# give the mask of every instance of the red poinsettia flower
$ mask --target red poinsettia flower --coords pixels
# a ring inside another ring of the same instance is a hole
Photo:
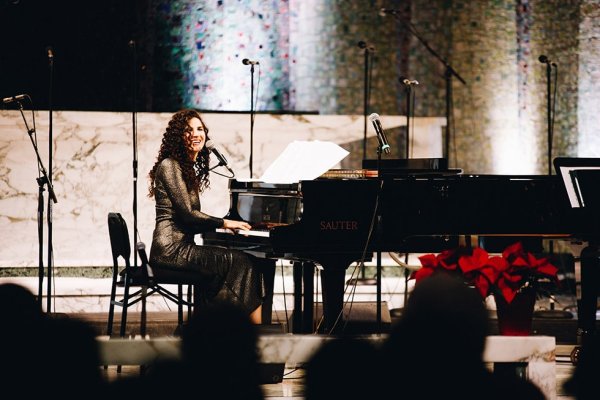
[[[459,249],[445,250],[438,255],[430,254],[426,254],[419,257],[422,267],[414,273],[413,277],[417,282],[429,276],[435,272],[441,270],[452,273],[453,272],[459,272],[458,265],[460,257],[467,254],[467,250],[464,248],[457,248]]]
[[[558,283],[557,275],[558,269],[549,262],[547,258],[537,258],[532,254],[524,250],[521,243],[518,242],[507,247],[503,252],[502,257],[507,261],[508,265],[501,270],[495,284],[507,303],[511,303],[518,291],[527,286],[535,284],[540,279],[546,278]]]
[[[413,276],[417,282],[439,271],[461,275],[467,284],[474,286],[484,298],[493,293],[500,294],[509,304],[513,300],[517,293],[525,287],[534,284],[540,279],[545,278],[558,282],[557,275],[557,268],[549,262],[547,258],[538,258],[524,250],[521,243],[519,242],[509,246],[503,251],[502,256],[490,256],[488,252],[480,248],[461,248],[453,250],[447,250],[437,255],[429,254],[419,257],[423,268],[417,270]]]

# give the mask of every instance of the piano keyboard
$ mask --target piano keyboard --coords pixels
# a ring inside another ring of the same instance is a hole
[[[262,237],[266,237],[266,238],[270,237],[270,231],[268,230],[247,230],[249,231],[241,230],[236,230],[234,234],[236,235],[249,236]],[[231,230],[220,228],[214,230],[218,233],[225,233],[232,234]]]

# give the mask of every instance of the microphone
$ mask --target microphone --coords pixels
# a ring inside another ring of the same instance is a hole
[[[376,113],[372,113],[368,118],[372,123],[376,132],[379,143],[381,150],[387,154],[390,154],[390,147],[389,145],[381,124],[379,115]]]
[[[375,47],[376,46],[367,44],[366,42],[361,40],[357,44],[358,47],[362,49],[366,49],[366,50],[371,52],[375,51]]]
[[[53,65],[54,57],[53,50],[52,46],[47,46],[46,49],[47,54],[48,62],[51,68]]]
[[[538,60],[542,63],[547,64],[554,67],[557,67],[557,64],[551,61],[548,57],[544,55],[540,55],[538,58]]]
[[[399,79],[399,82],[407,86],[413,86],[419,85],[419,82],[416,80],[411,80],[405,77],[401,76]]]
[[[153,271],[149,263],[147,255],[146,250],[145,244],[142,242],[137,242],[136,247],[139,256],[142,263],[142,266],[146,266],[146,270],[149,279],[153,279],[154,277]]]
[[[384,17],[389,14],[390,15],[396,15],[398,14],[398,10],[395,9],[381,8],[378,13],[380,16]]]
[[[230,167],[228,166],[228,162],[224,155],[217,149],[212,141],[213,140],[207,140],[205,144],[206,148],[210,150],[215,156],[218,160],[219,161],[219,165],[225,166],[230,172],[230,173],[234,174],[234,173]]]
[[[19,95],[3,98],[2,101],[4,104],[8,104],[12,102],[25,100],[24,99],[28,96],[25,94],[21,94]]]
[[[242,63],[245,65],[259,65],[259,61],[253,61],[246,58],[242,60]]]

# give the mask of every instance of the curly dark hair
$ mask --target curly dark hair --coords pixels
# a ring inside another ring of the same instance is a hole
[[[177,161],[181,167],[184,180],[188,189],[192,189],[200,193],[210,186],[209,177],[209,161],[210,151],[204,146],[195,161],[192,161],[188,153],[188,144],[186,141],[185,132],[192,132],[188,122],[193,118],[198,118],[204,127],[207,141],[209,140],[208,129],[201,116],[196,110],[190,109],[186,109],[177,112],[172,117],[163,135],[162,142],[157,158],[158,159],[149,173],[149,197],[154,197],[156,170],[161,161],[167,158],[171,158]]]

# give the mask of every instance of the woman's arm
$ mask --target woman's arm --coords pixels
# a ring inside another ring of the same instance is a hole
[[[173,206],[177,219],[184,223],[187,228],[196,232],[201,232],[210,229],[225,227],[225,219],[214,217],[197,210],[192,209],[191,197],[188,192],[182,173],[181,169],[177,161],[170,159],[166,159],[161,162],[156,173],[156,180],[161,182]]]

